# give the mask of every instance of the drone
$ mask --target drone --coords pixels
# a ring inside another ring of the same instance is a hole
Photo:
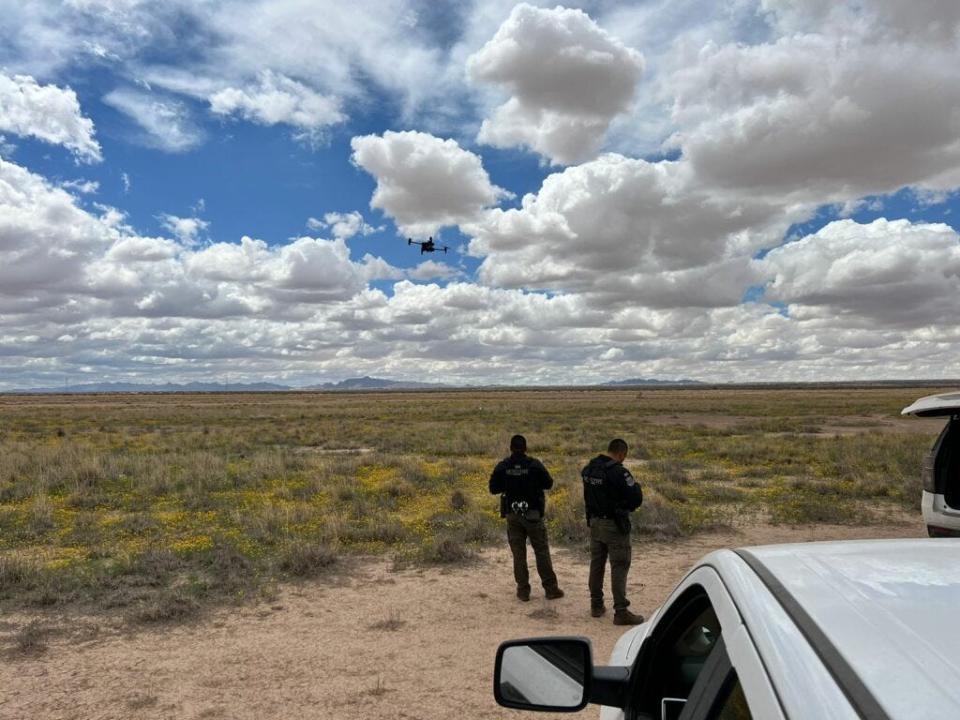
[[[420,255],[429,252],[441,251],[445,253],[450,249],[446,246],[436,247],[434,239],[430,236],[427,241],[420,242],[408,238],[408,245],[416,244],[420,246]]]

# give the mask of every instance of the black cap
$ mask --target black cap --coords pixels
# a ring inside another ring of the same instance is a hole
[[[525,452],[527,449],[527,442],[524,436],[518,434],[511,437],[510,442],[510,448],[511,452]]]

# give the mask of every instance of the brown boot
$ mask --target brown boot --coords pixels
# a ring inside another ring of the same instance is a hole
[[[592,617],[597,618],[602,616],[606,613],[607,609],[603,603],[598,604],[591,604],[591,610],[590,612]]]
[[[613,624],[618,625],[639,625],[646,621],[642,615],[632,613],[632,612],[626,609],[616,610],[614,615]]]
[[[545,590],[545,595],[546,599],[550,600],[562,598],[565,594],[563,590],[558,587],[554,587]]]

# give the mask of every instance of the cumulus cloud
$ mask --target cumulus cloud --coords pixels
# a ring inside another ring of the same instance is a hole
[[[596,153],[613,118],[629,109],[643,66],[642,56],[607,33],[582,11],[563,8],[543,9],[523,3],[517,5],[490,41],[467,61],[468,76],[475,82],[491,83],[503,87],[511,96],[481,126],[478,141],[500,147],[526,146],[556,163],[569,164],[584,161]]]
[[[682,161],[653,163],[611,154],[548,176],[537,194],[524,196],[521,208],[490,210],[479,222],[466,226],[473,237],[468,250],[484,258],[479,271],[480,280],[492,285],[590,293],[607,302],[615,300],[659,306],[706,306],[736,304],[753,277],[748,258],[759,248],[777,243],[792,220],[801,217],[766,201],[725,196],[699,186],[688,165]]]
[[[378,181],[373,203],[407,232],[421,236],[454,224],[471,236],[469,251],[481,261],[477,284],[437,261],[401,269],[374,255],[352,258],[346,241],[369,230],[360,213],[333,213],[307,222],[311,235],[275,244],[249,237],[230,243],[191,244],[204,231],[164,229],[165,237],[143,237],[113,208],[82,209],[76,187],[46,180],[12,163],[0,164],[0,381],[8,386],[69,368],[128,378],[159,367],[171,379],[229,371],[252,378],[352,373],[409,376],[411,368],[459,381],[586,382],[641,375],[728,380],[951,376],[960,373],[956,231],[932,223],[836,223],[779,247],[786,229],[826,202],[849,214],[878,206],[883,194],[911,185],[918,203],[949,200],[958,180],[957,4],[938,0],[917,3],[754,0],[712,7],[690,0],[596,5],[596,24],[579,11],[520,9],[509,21],[507,4],[478,3],[445,28],[417,20],[402,1],[349,7],[298,0],[241,3],[3,3],[0,62],[17,74],[49,78],[79,57],[148,82],[107,97],[144,127],[152,144],[170,149],[189,148],[203,137],[187,106],[168,93],[205,102],[216,95],[225,116],[295,128],[324,127],[325,109],[346,113],[382,91],[411,128],[414,109],[427,103],[433,118],[463,118],[466,58],[475,85],[510,97],[487,117],[486,143],[527,146],[555,162],[589,157],[604,145],[622,150],[551,175],[515,209],[496,208],[504,192],[492,184],[477,154],[423,132],[354,138],[353,161]],[[149,64],[175,43],[172,18],[203,33],[177,69]],[[668,137],[680,159],[656,163],[635,159]],[[744,291],[759,284],[765,291],[755,302],[741,303]],[[639,59],[628,47],[643,48],[647,67],[638,86]],[[535,62],[520,61],[540,48]]]
[[[129,263],[154,262],[172,259],[178,255],[181,249],[174,241],[164,238],[156,238],[136,236],[127,236],[115,241],[107,252],[105,257],[111,262],[119,266]]]
[[[314,302],[351,297],[364,287],[362,272],[350,261],[348,248],[342,239],[327,240],[302,237],[283,247],[271,268],[277,295],[287,299],[293,299],[303,302]]]
[[[158,217],[162,226],[170,232],[182,243],[189,246],[194,245],[198,243],[202,234],[206,233],[209,227],[210,223],[200,218],[194,217],[181,217],[170,214],[163,214]]]
[[[40,85],[33,77],[25,75],[8,76],[0,71],[0,132],[6,132],[25,137],[32,137],[48,143],[65,146],[80,161],[89,163],[102,161],[101,147],[94,137],[94,123],[88,118],[83,116],[76,94],[72,89],[59,87],[55,85]]]
[[[99,190],[99,181],[77,179],[75,180],[65,181],[61,183],[61,187],[70,191],[82,194],[96,194]]]
[[[298,138],[314,141],[319,139],[324,128],[343,122],[346,118],[342,112],[337,98],[319,93],[299,82],[280,74],[265,70],[260,73],[256,83],[242,88],[228,87],[209,96],[211,112],[222,116],[236,115],[262,125],[288,124],[298,129]]]
[[[851,28],[874,37],[896,40],[915,40],[951,43],[957,39],[960,28],[960,7],[951,0],[925,0],[907,5],[897,0],[872,0],[868,3],[844,1],[832,2],[825,0],[761,0],[761,7],[772,15],[774,23],[784,32],[822,32],[826,30],[838,34],[848,33]]]
[[[242,316],[264,311],[279,319],[308,312],[305,306],[347,299],[365,288],[367,278],[389,276],[391,267],[370,254],[360,263],[353,261],[344,240],[301,237],[277,247],[245,236],[240,243],[213,243],[198,249],[195,240],[206,224],[197,218],[163,217],[174,238],[154,238],[138,235],[116,209],[106,208],[97,216],[79,207],[75,197],[18,165],[0,160],[0,318],[12,313],[42,312],[27,322],[40,321],[46,308],[65,319],[73,312],[97,316],[215,317]]]
[[[758,249],[778,246],[788,225],[811,215],[818,205],[832,204],[843,213],[879,206],[880,196],[910,185],[917,197],[941,198],[960,183],[960,88],[953,78],[958,55],[956,11],[932,0],[912,15],[895,3],[770,2],[764,2],[765,19],[752,4],[729,14],[731,23],[753,28],[749,34],[718,26],[723,18],[691,21],[690,4],[670,4],[673,17],[685,21],[674,42],[657,49],[653,85],[670,108],[674,134],[665,147],[681,151],[678,161],[649,163],[611,154],[551,176],[516,209],[491,211],[465,228],[473,237],[469,250],[483,259],[479,279],[492,285],[585,293],[595,302],[631,301],[653,307],[736,306],[748,286],[760,280],[758,266],[748,260]],[[610,14],[618,19],[666,17],[665,2]],[[627,21],[620,23],[630,37],[639,37]],[[543,17],[546,11],[522,11]],[[641,127],[647,118],[632,118]]]
[[[415,267],[407,272],[406,276],[412,279],[420,281],[437,280],[448,280],[460,276],[463,272],[445,263],[429,260],[420,263]]]
[[[154,64],[138,66],[139,74],[153,86],[203,99],[217,99],[256,122],[265,122],[268,117],[287,116],[281,123],[310,122],[309,139],[316,138],[315,129],[342,121],[352,102],[363,103],[384,92],[408,118],[425,108],[434,116],[450,92],[460,101],[465,94],[461,88],[443,80],[447,69],[444,53],[420,19],[429,13],[414,8],[405,0],[369,1],[347,4],[333,0],[261,0],[216,4],[173,0],[162,7],[142,6],[131,12],[163,40],[163,29],[155,26],[167,14],[180,14],[203,30],[205,41],[188,69]],[[264,79],[263,68],[270,68],[270,79]]]
[[[649,326],[667,321],[655,314],[634,322],[624,317],[617,329],[597,332],[607,314],[572,296],[554,296],[454,282],[445,286],[416,284],[400,277],[451,279],[452,269],[429,261],[408,272],[370,255],[353,262],[344,241],[302,237],[278,247],[253,238],[192,248],[174,239],[137,236],[117,212],[95,216],[77,206],[75,198],[24,169],[5,161],[0,167],[0,256],[0,311],[10,366],[0,363],[6,381],[82,366],[128,377],[150,368],[164,367],[166,373],[205,372],[229,366],[232,372],[269,373],[279,368],[301,374],[346,368],[370,368],[385,373],[404,368],[412,357],[421,357],[432,369],[468,381],[529,367],[528,381],[560,379],[573,363],[601,355],[616,334],[651,337]],[[366,287],[374,279],[398,280],[390,296]],[[43,357],[46,365],[24,370],[26,359]],[[68,333],[72,341],[58,341]]]
[[[629,376],[692,377],[708,380],[792,380],[889,376],[936,377],[960,372],[955,324],[958,268],[956,232],[944,226],[881,221],[863,226],[846,220],[756,260],[755,273],[768,280],[767,297],[790,304],[787,315],[762,302],[726,307],[652,306],[637,288],[634,302],[595,303],[590,292],[548,294],[454,280],[440,264],[429,261],[410,272],[371,255],[354,262],[344,241],[302,237],[278,246],[253,238],[192,248],[175,239],[137,235],[116,211],[94,215],[80,208],[72,195],[19,166],[0,160],[0,381],[4,387],[37,385],[64,372],[118,378],[200,379],[225,371],[251,380],[268,376],[294,379],[354,373],[409,377],[411,359],[419,370],[453,382],[594,382]],[[597,275],[599,289],[617,288],[617,271]],[[371,280],[394,280],[391,293],[370,288]],[[412,280],[430,275],[453,282],[424,284]],[[709,285],[713,275],[692,276],[686,283]],[[677,273],[723,266],[700,262]],[[880,262],[869,261],[868,253],[883,253]]]
[[[408,271],[394,266],[382,258],[368,254],[364,255],[362,262],[362,276],[366,282],[389,280],[399,280],[407,277]]]
[[[113,218],[98,218],[78,208],[72,195],[13,163],[0,159],[0,295],[5,296],[8,303],[46,306],[57,292],[67,292],[83,285],[83,265],[102,254],[119,235]]]
[[[365,236],[385,230],[384,226],[371,226],[366,222],[361,213],[354,211],[348,213],[330,212],[325,214],[322,220],[315,218],[308,218],[307,227],[312,230],[325,230],[329,229],[335,238],[341,238],[345,240],[358,235]]]
[[[104,96],[102,101],[131,118],[144,132],[138,139],[144,144],[167,152],[179,153],[187,151],[199,145],[204,139],[205,135],[192,118],[187,106],[182,102],[157,95],[129,89],[117,89]]]
[[[421,237],[436,233],[442,227],[466,223],[476,218],[484,208],[494,205],[502,198],[510,196],[508,192],[492,184],[479,156],[462,148],[454,140],[438,138],[426,133],[409,131],[401,132],[387,131],[381,136],[373,135],[354,137],[351,142],[353,162],[376,178],[377,186],[370,203],[371,207],[380,209],[393,218],[402,232]]]
[[[775,249],[757,264],[769,279],[765,295],[772,300],[789,303],[791,314],[801,320],[813,318],[833,319],[840,324],[857,324],[863,327],[899,327],[916,328],[954,323],[960,312],[960,236],[949,225],[880,219],[867,225],[844,219],[831,223],[818,232]]]
[[[897,10],[892,3],[767,3],[782,34],[762,44],[706,43],[686,65],[661,80],[664,96],[670,98],[677,131],[669,144],[679,147],[703,181],[725,188],[822,203],[855,200],[865,195],[888,193],[910,185],[944,189],[960,184],[960,88],[953,69],[960,60],[958,42],[931,42],[925,30],[951,28],[946,35],[956,38],[955,9],[940,15],[943,24],[929,22],[935,1]]]

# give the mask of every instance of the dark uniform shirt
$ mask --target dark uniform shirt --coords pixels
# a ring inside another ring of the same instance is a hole
[[[507,497],[501,507],[501,514],[506,515],[514,502],[526,502],[528,509],[539,511],[542,517],[545,510],[545,499],[544,490],[552,488],[553,480],[546,468],[538,459],[530,457],[523,453],[514,453],[498,463],[492,473],[489,482],[490,494],[503,494]]]
[[[624,514],[640,507],[643,499],[641,488],[628,470],[619,462],[606,455],[601,454],[591,460],[581,471],[584,490],[584,499],[587,518],[604,518],[613,519],[619,514]]]

